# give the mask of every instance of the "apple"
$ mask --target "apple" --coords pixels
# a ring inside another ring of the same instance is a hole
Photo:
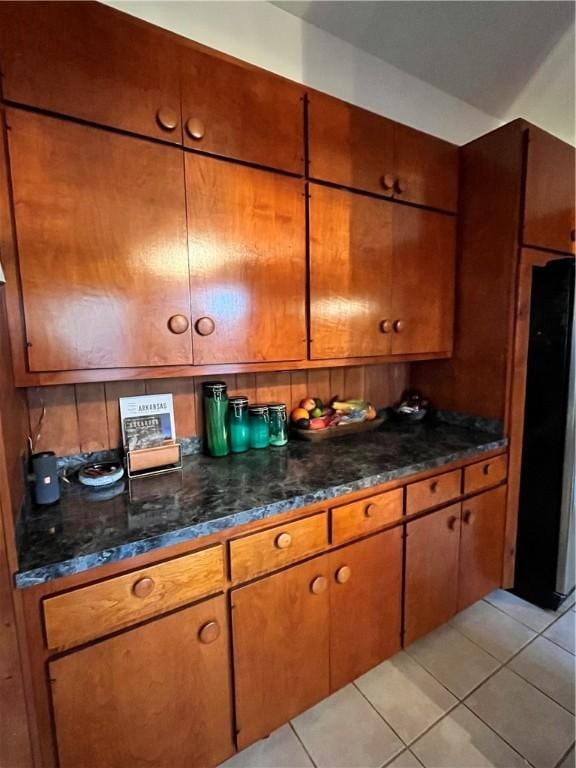
[[[316,403],[314,399],[309,397],[304,399],[300,402],[300,407],[304,409],[309,412],[310,412],[316,408]]]

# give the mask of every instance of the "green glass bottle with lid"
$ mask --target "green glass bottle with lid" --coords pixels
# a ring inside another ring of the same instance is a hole
[[[258,449],[267,448],[270,444],[269,421],[269,410],[267,404],[254,404],[248,407],[249,418],[250,438],[250,447]]]
[[[250,434],[248,414],[248,397],[241,395],[229,397],[228,419],[229,437],[230,449],[232,453],[239,453],[247,451],[250,446]]]
[[[287,409],[285,403],[268,403],[270,422],[269,420],[270,438],[270,446],[282,446],[286,445],[288,441],[287,422]]]
[[[221,381],[203,382],[203,401],[205,444],[207,452],[213,457],[222,457],[228,455],[229,451],[228,438],[228,400],[226,383]]]

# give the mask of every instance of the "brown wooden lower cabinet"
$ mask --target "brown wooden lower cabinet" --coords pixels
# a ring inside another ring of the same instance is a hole
[[[399,650],[401,645],[402,555],[402,528],[398,527],[318,557],[252,584],[232,591],[232,613],[236,696],[237,744],[242,748],[262,737]]]
[[[320,556],[307,562],[232,591],[232,617],[235,675],[237,734],[237,748],[241,749],[272,731],[329,694],[329,626],[328,557]]]
[[[469,499],[462,504],[462,517],[458,585],[458,611],[463,610],[502,584],[502,575],[506,498],[506,486],[501,486]]]
[[[169,766],[175,768],[217,765],[233,753],[232,716],[228,633],[225,596],[219,596],[110,638],[50,662],[49,669],[60,768],[89,768],[97,762],[98,768],[138,768],[146,766]]]
[[[500,486],[408,523],[407,532],[405,575],[405,646],[447,621],[457,612],[466,608],[502,584],[502,574],[506,505],[506,486]]]
[[[410,644],[501,585],[506,511],[506,485],[501,485],[312,557],[313,553],[328,546],[328,516],[321,512],[231,541],[229,550],[232,578],[254,579],[265,568],[285,569],[231,589],[229,597],[223,594],[144,622],[145,614],[130,614],[139,625],[109,636],[120,625],[108,623],[108,637],[48,661],[59,768],[92,768],[96,754],[99,768],[211,767],[263,737],[400,650],[404,623],[404,645]],[[213,547],[81,589],[49,597],[44,601],[45,615],[58,625],[67,621],[49,606],[71,605],[103,594],[152,571],[171,588],[179,584],[172,571],[213,553],[216,575],[221,579],[221,548]],[[352,537],[354,526],[342,528],[348,513],[356,524],[356,513],[383,502],[383,493],[334,508],[340,527],[331,529]],[[273,547],[281,534],[294,541],[304,562],[293,564],[272,557]],[[459,470],[423,481],[433,498],[452,473],[461,487]],[[402,490],[385,494],[396,514],[402,510]],[[418,483],[408,486],[407,502],[414,494],[423,492]],[[167,592],[162,604],[167,611],[174,607]],[[81,633],[72,637],[78,643],[93,639]],[[55,644],[61,650],[70,642]]]
[[[404,644],[408,645],[450,619],[456,611],[458,588],[458,569],[461,503],[457,503],[407,524],[405,579],[405,629]]]
[[[330,678],[331,690],[338,689],[398,651],[401,646],[402,554],[402,526],[390,530],[332,552],[329,556],[330,590]]]

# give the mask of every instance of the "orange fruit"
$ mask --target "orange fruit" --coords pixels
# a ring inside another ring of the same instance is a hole
[[[293,409],[290,415],[291,421],[296,422],[301,419],[309,419],[309,412],[303,408],[299,407],[294,409]]]

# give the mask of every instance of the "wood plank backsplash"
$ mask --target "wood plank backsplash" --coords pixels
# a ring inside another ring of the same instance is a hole
[[[53,450],[60,456],[120,447],[121,443],[118,398],[124,396],[172,392],[174,401],[177,436],[201,435],[202,429],[201,382],[210,378],[227,381],[229,394],[246,394],[252,402],[286,402],[289,408],[295,407],[304,396],[309,395],[327,399],[335,395],[343,397],[365,397],[377,407],[390,405],[399,398],[402,390],[408,386],[409,364],[391,363],[370,366],[227,375],[202,378],[162,379],[142,381],[98,383],[29,388],[27,391],[31,434],[36,432],[43,406],[46,412],[35,450]]]

